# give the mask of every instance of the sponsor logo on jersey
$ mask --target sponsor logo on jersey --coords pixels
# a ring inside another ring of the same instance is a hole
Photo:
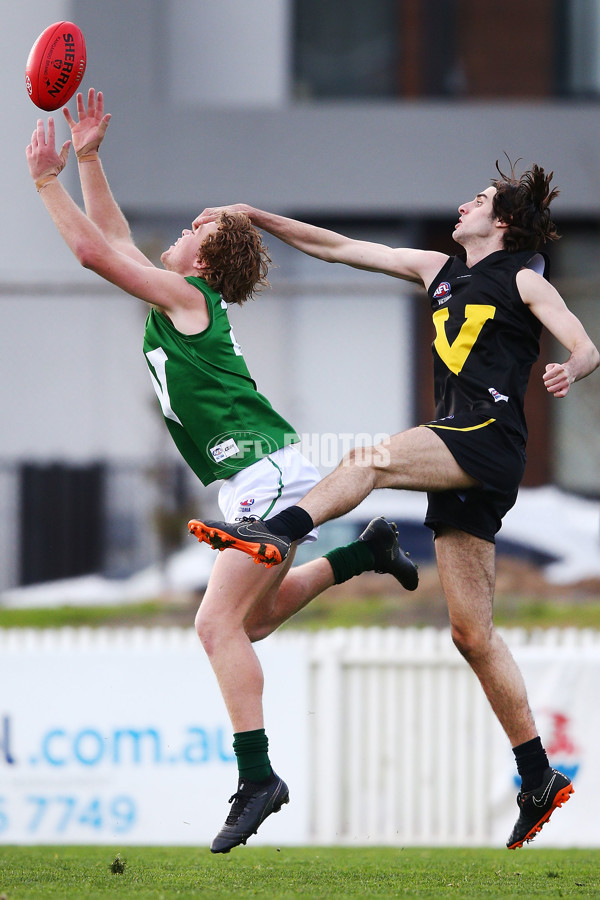
[[[216,462],[221,462],[239,453],[239,448],[236,442],[233,438],[231,438],[210,448],[209,451]]]
[[[500,393],[494,388],[491,387],[487,389],[491,395],[496,403],[502,401],[508,402],[509,397]]]
[[[438,301],[440,305],[450,299],[451,293],[451,286],[449,282],[445,281],[439,284],[433,294],[433,299]]]
[[[246,499],[240,502],[240,507],[243,508],[247,508],[251,507],[254,503],[255,502],[254,498],[250,498],[252,499]]]
[[[276,439],[268,435],[252,431],[228,431],[230,432],[215,435],[206,446],[206,452],[212,456],[215,462],[233,470],[240,470],[239,462],[245,460],[257,461],[266,457],[278,449]],[[295,434],[290,436],[295,439]]]

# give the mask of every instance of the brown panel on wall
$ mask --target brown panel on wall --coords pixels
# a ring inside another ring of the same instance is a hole
[[[486,3],[481,0],[459,0],[459,63],[465,96],[520,96],[541,97],[551,93],[554,79],[553,67],[555,18],[554,5],[550,0],[505,0],[501,3]]]
[[[561,5],[555,0],[505,0],[501,3],[478,0],[397,0],[399,57],[398,68],[398,89],[400,95],[406,97],[435,96],[488,97],[546,97],[553,93],[562,61],[556,50],[561,38],[559,10]]]
[[[422,45],[422,31],[421,0],[403,0],[399,5],[399,22],[400,26],[399,41],[401,52],[399,59],[399,93],[406,97],[417,97],[423,93],[422,62],[423,58]]]

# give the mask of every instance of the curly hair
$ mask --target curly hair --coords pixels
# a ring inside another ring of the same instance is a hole
[[[497,188],[493,200],[493,215],[508,225],[504,238],[504,249],[509,252],[515,252],[521,250],[539,250],[548,241],[555,241],[560,237],[550,215],[549,205],[559,192],[557,188],[549,189],[554,172],[546,175],[544,169],[535,164],[518,178],[515,173],[515,167],[519,160],[514,163],[507,157],[511,172],[507,175],[501,170],[497,160],[495,166],[501,178],[491,180],[492,185]]]
[[[218,230],[208,236],[201,246],[199,254],[206,267],[202,275],[210,286],[221,293],[227,304],[242,304],[268,285],[267,275],[271,261],[260,234],[245,214],[223,212],[217,221]]]

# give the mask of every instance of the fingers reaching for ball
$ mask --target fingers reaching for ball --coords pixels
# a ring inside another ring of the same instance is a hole
[[[27,159],[31,176],[37,182],[46,177],[59,174],[66,164],[69,152],[71,140],[65,141],[60,150],[56,151],[55,136],[55,125],[53,117],[49,117],[48,121],[47,130],[42,119],[38,119],[36,127],[32,135],[31,141],[26,150]]]
[[[104,99],[101,91],[97,93],[91,87],[88,92],[87,107],[82,93],[77,93],[77,111],[78,121],[74,118],[68,108],[63,109],[64,116],[70,128],[75,152],[80,158],[98,150],[106,132],[111,116],[110,114],[104,114]]]

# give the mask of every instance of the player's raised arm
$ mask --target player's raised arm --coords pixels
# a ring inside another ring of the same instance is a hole
[[[134,244],[128,223],[112,194],[99,157],[99,148],[105,136],[111,116],[104,113],[104,100],[102,92],[90,88],[88,93],[87,108],[81,93],[77,93],[77,121],[73,117],[67,107],[63,109],[64,116],[71,130],[72,144],[78,160],[81,185],[87,215],[99,227],[107,241],[117,249],[135,259],[143,265],[152,266],[151,262]]]
[[[59,154],[55,147],[55,121],[49,117],[47,134],[43,120],[39,118],[26,152],[30,172],[42,199],[59,232],[81,265],[90,269],[128,293],[166,311],[176,326],[186,333],[195,333],[204,330],[208,324],[207,304],[198,301],[199,292],[179,274],[139,262],[109,243],[100,229],[78,206],[57,178],[66,164],[69,151],[70,141],[64,143]],[[194,271],[195,247],[188,249],[191,271]],[[170,252],[178,254],[174,245]],[[194,234],[188,229],[187,235]]]
[[[533,313],[570,354],[569,358],[563,363],[549,363],[546,367],[543,379],[546,389],[556,398],[566,397],[572,383],[585,377],[598,368],[600,361],[599,352],[587,334],[581,322],[568,308],[557,290],[536,272],[524,268],[517,274],[517,285],[523,301],[527,304]]]
[[[217,219],[224,210],[245,213],[255,226],[264,230],[293,247],[307,254],[331,263],[339,263],[365,270],[387,274],[398,278],[424,284],[427,288],[431,281],[446,261],[447,256],[441,253],[405,248],[392,248],[383,244],[353,239],[333,231],[252,207],[246,204],[237,204],[230,206],[205,209],[194,221],[194,227]]]

